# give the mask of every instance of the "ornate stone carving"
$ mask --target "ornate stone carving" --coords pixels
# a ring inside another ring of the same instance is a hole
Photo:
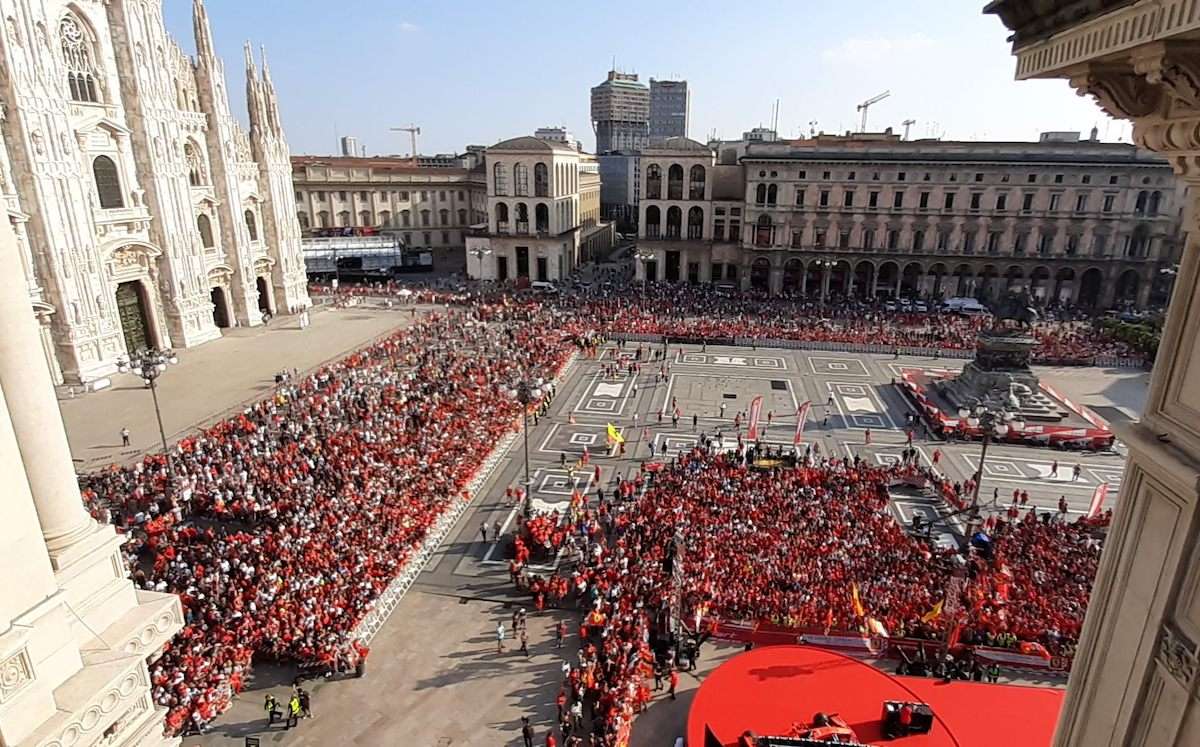
[[[1199,48],[1194,42],[1161,42],[1137,48],[1133,54],[1133,68],[1135,72],[1145,77],[1146,82],[1152,86],[1163,86],[1166,94],[1191,107],[1200,105],[1200,69],[1196,64]]]
[[[34,679],[32,665],[26,650],[22,649],[0,663],[0,704],[7,702]]]
[[[1148,85],[1144,76],[1121,66],[1088,65],[1083,72],[1069,77],[1069,83],[1079,95],[1091,95],[1105,112],[1116,118],[1134,118],[1146,116],[1158,110],[1162,102],[1162,90],[1159,86]]]
[[[1197,644],[1189,640],[1184,634],[1169,626],[1164,626],[1161,632],[1157,657],[1160,664],[1189,692],[1196,681],[1199,666]]]

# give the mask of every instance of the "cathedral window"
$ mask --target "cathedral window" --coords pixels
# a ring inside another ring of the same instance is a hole
[[[211,249],[214,245],[214,241],[211,222],[207,215],[200,214],[197,218],[197,228],[200,235],[203,247]]]
[[[70,98],[75,101],[96,103],[100,101],[92,42],[82,24],[72,15],[65,15],[59,23],[59,36],[65,64]]]
[[[190,184],[194,187],[203,186],[208,184],[208,179],[203,159],[200,155],[198,149],[190,142],[184,144],[183,151],[188,170]]]
[[[244,213],[244,220],[251,241],[258,241],[258,230],[254,211],[250,209],[246,209]]]
[[[100,155],[93,162],[93,173],[99,198],[100,207],[104,209],[124,208],[124,203],[120,179],[116,165],[110,157]]]

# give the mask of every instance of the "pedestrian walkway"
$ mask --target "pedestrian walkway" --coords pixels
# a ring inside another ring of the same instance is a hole
[[[163,373],[157,384],[163,424],[169,444],[198,427],[244,404],[267,396],[275,386],[274,375],[282,369],[298,369],[301,373],[335,359],[412,320],[411,311],[385,311],[349,308],[311,313],[311,326],[301,331],[295,317],[276,318],[268,327],[228,329],[222,338],[195,348],[177,351],[180,362]],[[109,389],[72,398],[64,394],[59,400],[77,470],[95,469],[114,462],[129,463],[146,452],[162,449],[151,394],[133,374],[115,374]],[[129,429],[130,446],[122,447],[121,428]]]

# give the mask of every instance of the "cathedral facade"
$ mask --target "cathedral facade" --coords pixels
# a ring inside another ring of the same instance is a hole
[[[290,153],[281,126],[276,93],[264,55],[261,74],[248,45],[245,58],[249,132],[230,112],[223,63],[216,57],[204,0],[194,0],[195,58],[186,55],[164,29],[161,0],[0,0],[0,133],[0,192],[21,248],[30,301],[40,321],[43,345],[55,381],[82,385],[104,380],[123,357],[144,347],[191,347],[219,337],[223,327],[261,325],[265,314],[293,313],[309,305],[291,177]]]

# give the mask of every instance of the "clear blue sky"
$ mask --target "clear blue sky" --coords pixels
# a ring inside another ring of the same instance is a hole
[[[224,59],[235,111],[243,111],[243,41],[267,47],[292,153],[332,153],[336,147],[335,133],[356,135],[371,153],[408,153],[408,136],[387,128],[415,123],[423,129],[419,149],[424,153],[461,151],[465,144],[488,144],[548,125],[567,125],[590,151],[595,146],[589,120],[589,88],[602,81],[615,56],[618,67],[644,77],[687,78],[692,92],[691,137],[703,140],[713,131],[728,139],[755,125],[769,124],[774,99],[781,99],[779,129],[788,138],[808,130],[810,120],[829,133],[858,127],[855,104],[887,89],[893,95],[871,109],[868,129],[877,130],[915,118],[912,135],[967,139],[1035,139],[1040,130],[1099,130],[1103,140],[1129,140],[1129,126],[1108,119],[1088,98],[1077,97],[1064,81],[1013,82],[1014,61],[1000,20],[980,13],[985,0],[820,0],[762,1],[746,6],[726,1],[482,2],[343,0],[206,0],[219,53]],[[193,52],[190,0],[165,0],[167,24],[188,52]]]

